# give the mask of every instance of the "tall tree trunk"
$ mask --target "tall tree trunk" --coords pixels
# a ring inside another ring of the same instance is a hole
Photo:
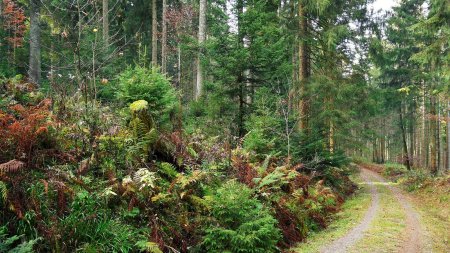
[[[437,137],[437,150],[438,148],[437,168],[438,172],[443,170],[442,169],[444,164],[443,151],[443,146],[441,142],[441,102],[439,97],[438,95],[437,108],[437,129],[436,133]]]
[[[237,78],[237,84],[239,88],[239,92],[238,97],[239,101],[238,114],[238,136],[243,137],[245,132],[244,125],[244,117],[246,108],[245,105],[244,71],[241,68],[239,74]],[[244,9],[244,0],[237,0],[236,3],[237,18],[238,38],[238,46],[240,49],[244,48],[244,39],[243,24],[242,20]]]
[[[426,115],[426,100],[427,92],[425,86],[424,87],[424,92],[422,100],[422,150],[422,167],[427,168],[428,168],[429,148],[429,139],[427,134],[428,132],[427,127],[428,129],[428,123]]]
[[[206,4],[206,0],[200,0],[199,3],[199,23],[198,38],[198,42],[200,49],[197,56],[197,73],[195,95],[195,100],[198,100],[202,94],[203,86],[203,75],[201,63],[201,59],[203,44],[205,40],[206,36]]]
[[[405,126],[403,112],[403,108],[402,110],[403,105],[401,105],[399,110],[400,124],[400,125],[402,136],[403,151],[406,161],[405,159],[405,164],[408,170],[411,170],[410,159],[408,151],[407,141],[406,136],[406,130]]]
[[[331,119],[329,122],[329,149],[330,153],[334,153],[335,148],[334,131],[335,133],[334,124],[332,120]]]
[[[102,0],[102,11],[103,15],[102,15],[103,33],[103,40],[106,46],[108,46],[109,40],[109,0]]]
[[[178,86],[181,90],[181,44],[182,43],[178,42],[177,55],[178,53],[178,65],[177,63],[178,69],[177,67],[178,71]]]
[[[152,0],[152,66],[157,66],[157,5],[156,0]]]
[[[299,25],[299,50],[298,48],[299,54],[299,94],[300,98],[299,103],[299,114],[300,118],[299,123],[299,130],[307,130],[308,128],[309,106],[309,102],[306,96],[308,78],[310,77],[309,48],[306,38],[308,34],[308,23],[306,11],[303,5],[302,0],[300,0],[298,7]]]
[[[415,117],[416,103],[414,100],[410,107],[409,114],[410,119],[409,124],[409,145],[410,163],[413,168],[415,165],[415,157],[414,153],[416,148],[415,147],[414,143],[415,139],[414,137],[415,121]]]
[[[29,73],[28,71],[30,82],[40,85],[41,76],[41,47],[40,42],[41,44],[40,37],[40,14],[41,0],[30,0],[30,40],[29,63]]]
[[[437,142],[437,134],[436,105],[435,97],[431,94],[430,101],[430,117],[431,115],[430,124],[430,132],[431,136],[430,147],[430,167],[431,173],[436,174],[437,172]]]
[[[162,0],[162,33],[161,52],[161,67],[162,73],[166,73],[167,69],[167,62],[166,64],[167,58],[167,19],[166,15],[167,11],[167,0]]]
[[[450,95],[447,101],[447,120],[446,118],[447,126],[447,171],[450,171]]]

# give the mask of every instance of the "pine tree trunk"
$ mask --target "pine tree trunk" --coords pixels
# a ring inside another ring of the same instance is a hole
[[[335,147],[334,132],[335,128],[334,130],[334,125],[332,120],[330,120],[329,123],[329,149],[330,153],[334,153]]]
[[[103,16],[102,14],[103,30],[103,40],[106,46],[108,46],[109,40],[109,0],[102,0],[102,8]]]
[[[178,47],[177,51],[178,57],[178,65],[177,63],[178,69],[178,87],[181,88],[181,44],[182,43],[178,42]]]
[[[447,120],[446,118],[447,126],[447,171],[450,171],[450,98],[449,96],[447,103]]]
[[[408,170],[411,170],[410,159],[408,151],[408,149],[406,137],[406,132],[404,120],[402,105],[401,105],[399,110],[400,124],[402,136],[403,151],[405,158],[405,164]]]
[[[415,150],[414,139],[415,141],[414,134],[415,115],[415,111],[416,105],[415,107],[415,102],[414,100],[412,104],[410,107],[410,111],[409,115],[410,119],[409,124],[409,151],[410,163],[411,167],[414,167],[415,163],[415,156],[414,154]]]
[[[424,92],[422,102],[422,149],[422,159],[421,157],[422,162],[422,166],[423,168],[427,168],[428,166],[428,155],[429,151],[428,147],[427,128],[426,109],[426,91],[424,88]]]
[[[308,32],[308,22],[305,8],[300,0],[298,8],[299,24],[299,79],[299,93],[300,97],[299,106],[299,118],[300,116],[299,125],[299,130],[308,130],[309,104],[307,97],[306,99],[307,83],[308,79],[310,75],[309,52],[309,47],[306,39]]]
[[[438,151],[437,158],[437,172],[442,171],[443,163],[443,146],[441,142],[441,102],[439,97],[438,96],[437,107],[437,129],[436,133],[437,137],[437,147]]]
[[[200,49],[197,56],[197,76],[196,80],[195,99],[198,100],[202,94],[203,84],[203,75],[201,63],[202,48],[205,40],[206,18],[206,0],[200,0],[199,9],[199,22],[198,39],[198,43],[200,47]]]
[[[430,146],[430,167],[431,173],[436,174],[437,172],[437,123],[435,118],[436,116],[436,104],[435,97],[431,95],[430,100],[430,117],[431,115],[430,124],[430,129],[429,129],[431,137]]]
[[[166,73],[167,71],[167,62],[166,64],[167,58],[167,21],[166,17],[167,9],[167,0],[162,0],[162,32],[161,59],[161,67],[162,73]]]
[[[29,73],[28,71],[30,82],[40,85],[41,76],[41,47],[40,42],[41,44],[40,37],[40,14],[41,0],[30,0],[30,40],[29,63]]]
[[[152,66],[157,66],[157,7],[156,0],[152,0]]]

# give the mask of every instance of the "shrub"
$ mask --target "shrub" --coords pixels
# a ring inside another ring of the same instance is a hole
[[[406,172],[406,177],[402,178],[401,177],[400,183],[403,183],[408,191],[414,191],[420,189],[424,187],[429,183],[430,183],[430,177],[431,179],[430,173],[424,170],[412,170]]]
[[[117,94],[118,99],[128,104],[132,103],[139,100],[144,100],[148,102],[148,110],[153,117],[158,117],[158,120],[163,120],[161,116],[167,116],[167,114],[173,110],[177,100],[176,101],[175,91],[172,87],[168,79],[162,74],[161,74],[157,68],[148,69],[140,66],[137,66],[133,68],[129,67],[119,76],[119,90]]]
[[[277,250],[276,244],[281,238],[280,232],[277,226],[277,221],[261,203],[252,196],[252,190],[242,184],[233,181],[229,181],[219,188],[211,200],[211,213],[216,222],[210,228],[206,230],[206,234],[203,239],[202,245],[207,252],[273,252]]]
[[[407,172],[407,168],[404,165],[396,163],[387,163],[383,166],[385,166],[385,170],[383,172],[384,175],[389,176],[398,176],[403,174]]]

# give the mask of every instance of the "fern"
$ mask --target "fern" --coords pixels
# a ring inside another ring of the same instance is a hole
[[[268,174],[264,177],[261,179],[259,178],[255,178],[254,181],[257,185],[258,189],[262,190],[263,189],[280,189],[281,186],[287,184],[293,180],[298,174],[299,173],[293,170],[289,170],[284,167],[277,167],[274,171]]]
[[[142,240],[140,240],[135,244],[139,249],[141,251],[152,253],[163,253],[160,249],[158,244],[154,242]]]
[[[179,190],[183,190],[187,188],[189,186],[204,178],[206,175],[205,173],[199,170],[195,170],[189,175],[179,175],[176,179],[176,184],[179,188]]]
[[[25,163],[15,159],[13,160],[11,160],[5,163],[0,164],[0,175],[6,174],[9,173],[14,173],[19,171],[25,167]]]
[[[4,203],[6,203],[7,198],[8,194],[8,192],[6,184],[4,182],[0,181],[0,195],[3,202]]]
[[[19,235],[8,236],[6,226],[2,226],[1,228],[0,226],[0,252],[19,253],[30,253],[34,252],[33,248],[36,243],[42,239],[40,237],[33,240],[28,241],[24,241],[18,245],[17,244],[17,243],[21,238],[22,240],[23,235],[17,236]],[[17,245],[17,246],[13,247],[13,245]]]
[[[139,190],[141,190],[145,188],[149,188],[154,189],[155,187],[155,183],[157,179],[156,174],[155,172],[151,172],[147,169],[145,168],[141,168],[134,174],[133,181],[139,186]]]
[[[170,163],[165,162],[161,162],[163,163],[160,163],[158,167],[159,167],[159,172],[160,172],[165,175],[169,177],[170,178],[175,178],[178,174],[178,173],[174,165]]]

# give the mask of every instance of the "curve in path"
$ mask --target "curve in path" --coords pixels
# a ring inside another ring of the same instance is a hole
[[[320,250],[320,252],[325,253],[342,253],[347,251],[347,249],[353,245],[363,237],[364,233],[370,226],[370,224],[374,218],[379,208],[379,194],[376,187],[370,179],[370,174],[368,170],[362,169],[361,172],[361,178],[369,185],[372,201],[371,199],[371,204],[361,222],[344,236],[336,240],[331,244]]]

